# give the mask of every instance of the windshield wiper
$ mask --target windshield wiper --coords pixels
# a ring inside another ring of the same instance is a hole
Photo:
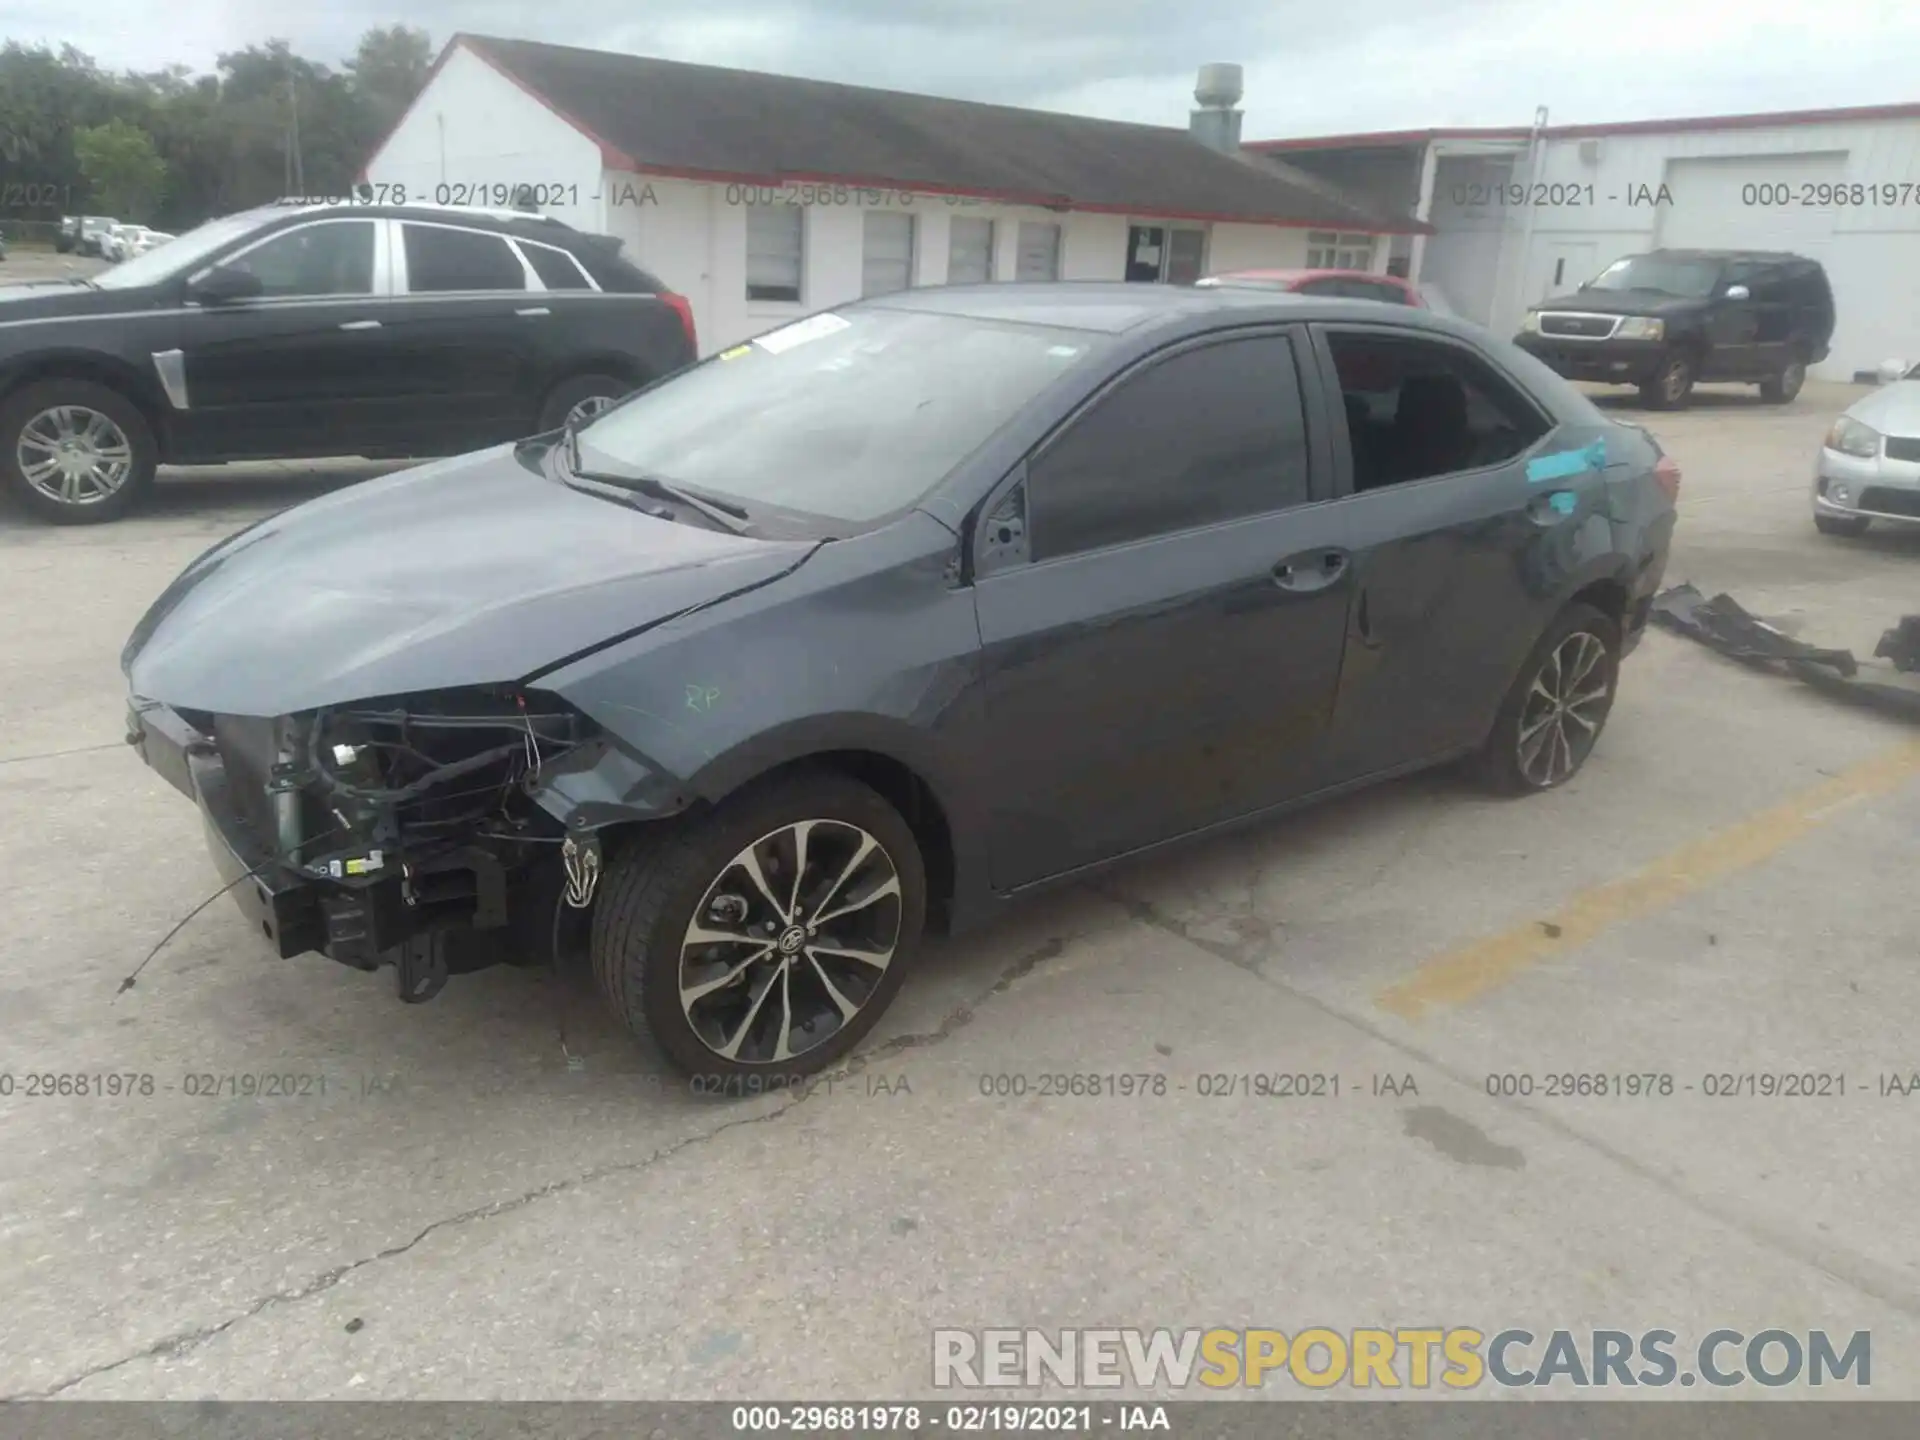
[[[715,524],[735,534],[745,533],[749,512],[736,504],[696,494],[653,476],[629,474],[623,475],[588,470],[582,464],[579,445],[580,421],[568,421],[564,430],[566,465],[572,475],[577,478],[672,502],[696,511]]]

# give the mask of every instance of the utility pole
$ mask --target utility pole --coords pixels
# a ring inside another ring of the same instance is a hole
[[[289,193],[295,196],[305,196],[303,160],[299,132],[297,78],[291,53],[288,58],[288,92],[290,123],[288,149],[291,186]]]

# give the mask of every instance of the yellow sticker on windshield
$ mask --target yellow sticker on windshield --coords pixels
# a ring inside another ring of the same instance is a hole
[[[744,344],[722,352],[719,357],[722,360],[733,360],[751,353],[751,345]]]

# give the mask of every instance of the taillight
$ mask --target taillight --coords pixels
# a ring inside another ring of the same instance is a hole
[[[1662,455],[1653,467],[1653,477],[1670,499],[1677,503],[1681,485],[1681,472],[1676,462],[1669,456]]]
[[[698,354],[698,344],[695,323],[690,301],[686,297],[672,293],[663,293],[658,297],[678,314],[688,339],[690,347]]]

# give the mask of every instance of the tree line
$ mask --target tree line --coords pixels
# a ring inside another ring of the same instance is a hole
[[[49,238],[63,215],[102,214],[176,233],[215,216],[294,194],[341,194],[423,85],[433,55],[427,32],[398,24],[366,31],[352,57],[337,68],[293,54],[288,42],[278,40],[220,55],[213,73],[201,75],[182,65],[151,72],[111,73],[69,44],[56,49],[10,41],[0,48],[0,228],[14,238]]]

